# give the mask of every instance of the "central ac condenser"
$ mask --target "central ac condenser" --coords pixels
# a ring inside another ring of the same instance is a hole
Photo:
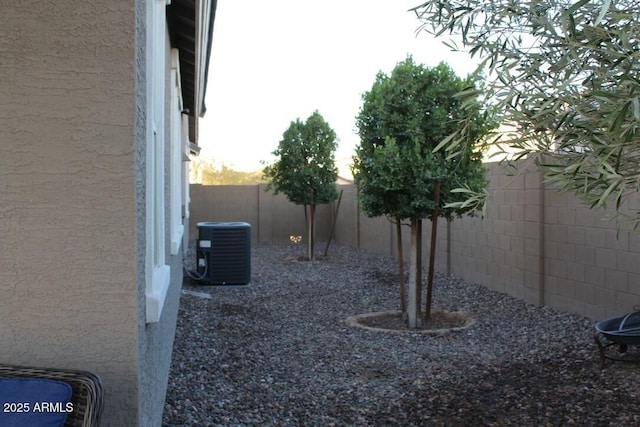
[[[197,227],[197,236],[196,240],[197,250],[197,272],[202,277],[201,281],[208,284],[219,285],[249,285],[251,273],[251,225],[245,222],[198,222]]]

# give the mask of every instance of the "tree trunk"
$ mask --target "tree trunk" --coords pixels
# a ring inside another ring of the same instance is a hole
[[[429,321],[431,313],[432,297],[433,282],[434,266],[436,245],[437,225],[437,221],[439,213],[440,185],[440,181],[435,182],[434,199],[436,206],[432,214],[431,220],[432,224],[431,239],[429,259],[429,264],[427,284],[427,292],[425,312],[425,321]]]
[[[417,241],[416,248],[416,266],[415,264],[417,285],[416,292],[417,292],[416,297],[418,309],[418,314],[421,315],[420,310],[422,306],[421,300],[422,296],[422,289],[423,285],[422,274],[422,219],[417,219],[417,233],[416,237]],[[422,325],[423,316],[422,315],[420,318],[421,323],[419,324]]]
[[[335,232],[335,228],[339,211],[340,206],[344,190],[342,189],[341,188],[335,212],[333,216],[331,230],[329,237],[329,238],[325,247],[324,254],[325,258],[328,254],[328,250],[331,242],[333,238]]]
[[[410,264],[407,305],[407,310],[408,326],[411,328],[416,328],[422,326],[422,319],[420,313],[420,309],[419,296],[421,292],[421,286],[420,274],[417,274],[418,258],[418,247],[420,240],[418,234],[420,228],[419,224],[420,220],[419,218],[411,218],[411,237],[410,260]]]
[[[315,234],[315,217],[316,205],[311,203],[310,208],[310,218],[309,237],[308,256],[310,261],[314,261],[314,256]]]
[[[447,245],[446,252],[446,271],[447,277],[451,277],[451,219],[447,217],[446,236]]]
[[[399,290],[401,310],[404,317],[406,314],[406,298],[405,294],[404,271],[403,246],[402,241],[401,219],[396,217],[397,246],[398,265],[399,283]]]
[[[307,204],[303,205],[304,209],[305,223],[305,232],[309,233],[308,232],[309,226],[309,221],[307,209]]]
[[[308,257],[309,261],[314,261],[314,246],[315,224],[315,211],[314,190],[311,190],[311,196],[310,211],[308,229]]]

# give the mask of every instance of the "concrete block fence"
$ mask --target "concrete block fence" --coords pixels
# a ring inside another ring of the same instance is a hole
[[[465,217],[448,223],[440,218],[438,225],[436,263],[437,270],[508,294],[535,305],[547,305],[560,310],[581,314],[595,320],[627,313],[640,303],[640,235],[629,228],[617,229],[614,223],[605,219],[605,213],[592,211],[571,194],[562,194],[544,184],[542,173],[531,168],[516,176],[511,176],[498,164],[488,163],[490,201],[485,218]],[[303,208],[288,202],[285,196],[266,192],[264,185],[242,186],[207,186],[191,184],[191,236],[195,236],[196,223],[203,221],[245,221],[252,224],[252,242],[269,242],[291,244],[289,236],[302,236],[306,240]],[[337,202],[320,206],[317,211],[317,241],[326,241],[335,220],[334,240],[396,258],[396,227],[385,218],[368,218],[360,210],[354,185],[341,185],[342,200],[336,215]],[[431,224],[429,220],[423,220],[423,264],[427,265]],[[405,258],[409,248],[409,226],[402,227]],[[317,251],[325,249],[318,244]]]

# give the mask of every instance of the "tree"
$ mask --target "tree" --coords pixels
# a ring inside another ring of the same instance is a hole
[[[264,168],[263,173],[268,182],[267,189],[273,189],[275,193],[283,192],[291,202],[304,206],[308,240],[308,260],[314,260],[315,218],[316,205],[328,203],[337,199],[338,195],[336,187],[337,173],[334,155],[337,145],[336,134],[317,110],[304,122],[297,118],[284,133],[278,147],[272,154],[279,158],[273,164]],[[310,209],[307,216],[307,205]]]
[[[473,78],[461,79],[444,62],[432,69],[417,64],[409,57],[397,65],[389,76],[380,71],[370,91],[363,94],[363,104],[356,120],[361,142],[356,151],[353,167],[355,181],[360,191],[360,202],[365,213],[370,217],[386,215],[399,226],[402,220],[409,219],[411,224],[411,264],[409,274],[409,291],[405,307],[402,264],[403,260],[399,258],[399,267],[401,306],[406,313],[410,328],[422,325],[421,302],[422,283],[421,272],[421,218],[430,218],[434,226],[439,215],[448,219],[471,212],[471,208],[465,205],[452,208],[448,204],[463,200],[463,195],[451,191],[458,187],[467,187],[469,191],[480,192],[486,187],[485,171],[478,153],[473,152],[472,147],[487,129],[490,117],[480,111],[479,104],[475,103],[475,134],[466,143],[471,149],[463,155],[448,160],[442,152],[433,152],[436,145],[454,130],[462,103],[454,95],[466,88],[473,87]],[[431,258],[425,313],[428,320],[431,304],[430,295],[433,273],[433,258]],[[435,231],[432,235],[432,254],[435,237]],[[397,247],[403,247],[400,239]]]
[[[423,24],[421,28],[439,37],[448,34],[461,40],[462,47],[481,59],[480,67],[488,69],[487,95],[501,113],[501,121],[510,126],[512,131],[496,135],[488,141],[489,145],[508,146],[512,152],[511,159],[530,158],[544,169],[548,182],[557,184],[560,190],[572,192],[595,208],[605,207],[608,201],[616,202],[613,217],[630,220],[636,228],[640,225],[640,213],[622,209],[625,202],[640,189],[640,40],[640,4],[637,0],[599,1],[540,0],[536,1],[430,0],[413,9]],[[469,116],[441,144],[452,157],[466,150],[461,143],[467,140]],[[484,195],[470,193],[473,197],[468,203],[485,203]],[[468,91],[460,96],[474,96],[473,91]],[[448,42],[453,49],[457,49],[456,42]]]

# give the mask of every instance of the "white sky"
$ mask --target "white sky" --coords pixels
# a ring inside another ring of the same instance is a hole
[[[389,74],[396,64],[412,54],[415,61],[432,67],[444,60],[462,77],[477,67],[467,54],[450,52],[448,48],[423,32],[415,35],[420,23],[409,9],[419,4],[421,0],[243,0],[219,0],[215,20],[206,99],[207,112],[200,125],[201,158],[248,171],[262,169],[261,160],[273,162],[272,151],[276,149],[283,133],[295,118],[305,120],[316,108],[338,135],[339,143],[336,159],[341,175],[350,176],[349,167],[358,140],[355,119],[361,105],[361,94],[370,89],[379,70]]]

